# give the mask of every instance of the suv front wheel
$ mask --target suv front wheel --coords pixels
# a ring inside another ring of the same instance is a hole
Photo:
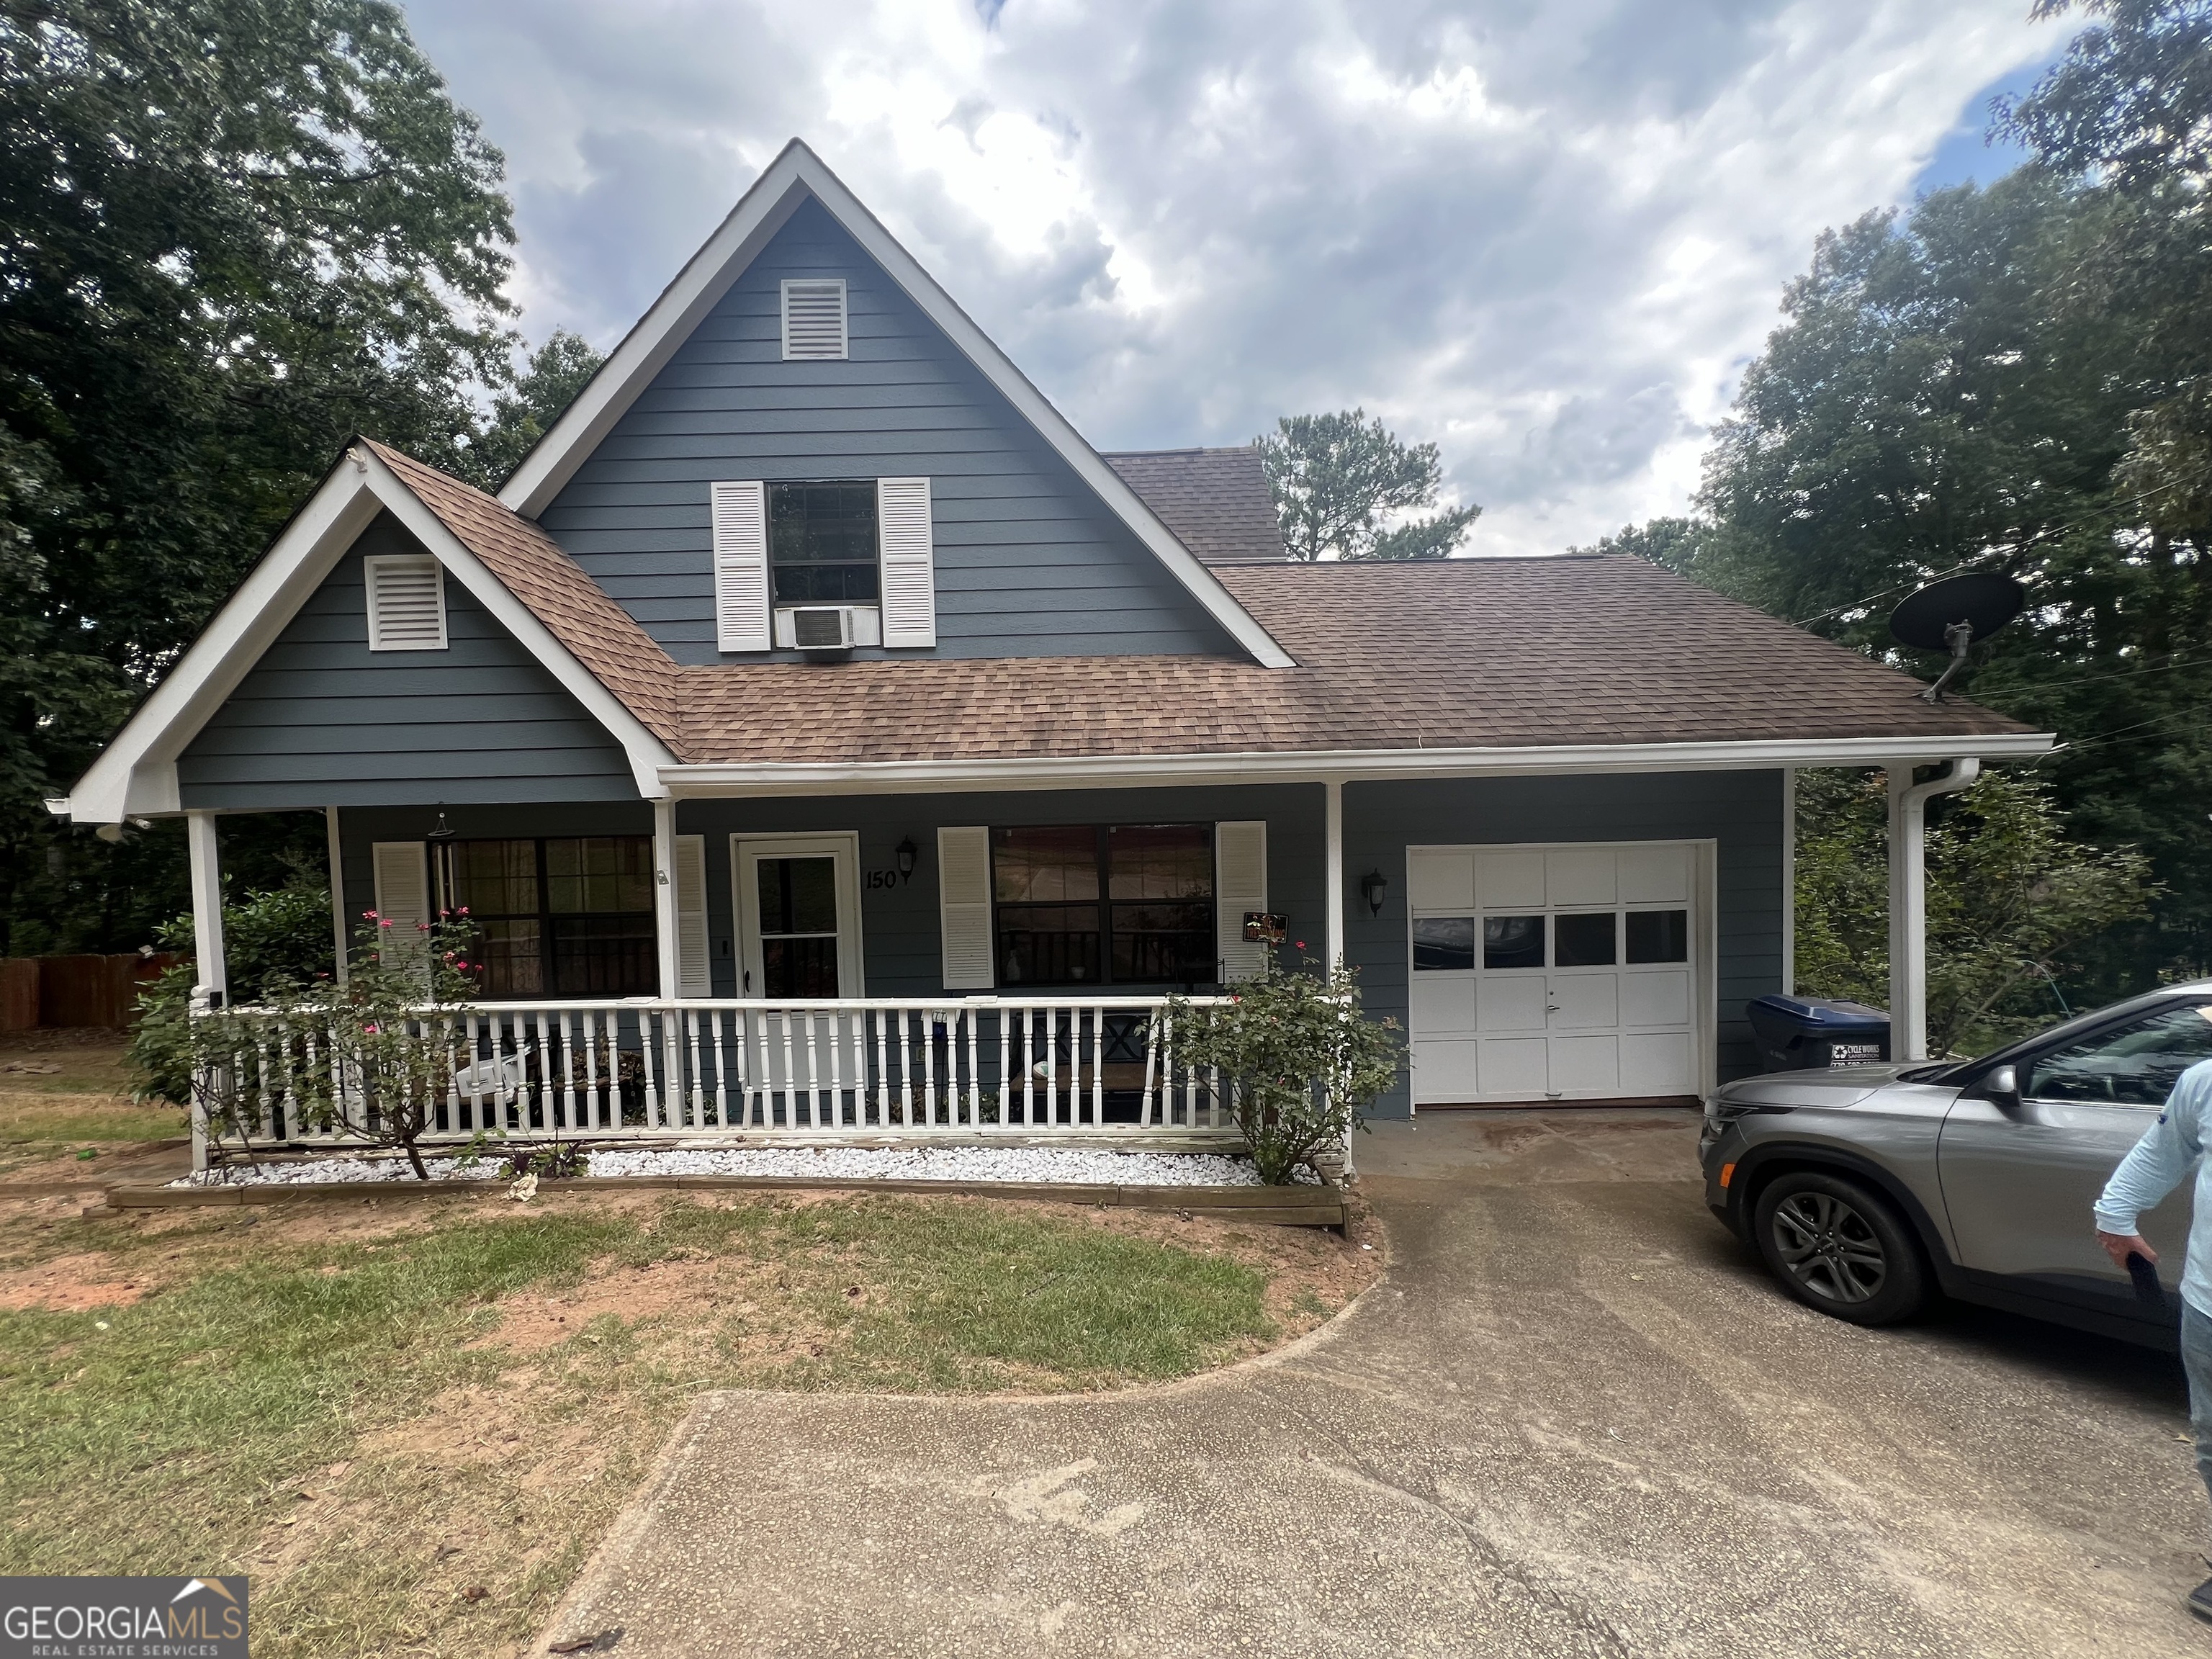
[[[1771,1269],[1790,1293],[1815,1310],[1863,1326],[1889,1324],[1911,1316],[1926,1301],[1926,1273],[1919,1250],[1902,1218],[1890,1203],[1856,1182],[1822,1173],[1797,1171],[1776,1177],[1760,1193],[1754,1211],[1754,1241]]]

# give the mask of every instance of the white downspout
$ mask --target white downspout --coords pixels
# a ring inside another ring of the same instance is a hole
[[[1978,757],[1960,757],[1948,762],[1945,773],[1924,783],[1913,783],[1909,763],[1887,769],[1889,799],[1889,926],[1891,1053],[1893,1060],[1914,1060],[1927,1059],[1926,950],[1924,830],[1926,801],[1936,796],[1965,789],[1979,776]]]

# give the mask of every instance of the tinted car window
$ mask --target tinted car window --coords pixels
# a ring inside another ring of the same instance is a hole
[[[2185,1003],[2036,1056],[2027,1063],[2024,1092],[2037,1099],[2162,1108],[2182,1073],[2200,1060],[2212,1058],[2212,1006]]]

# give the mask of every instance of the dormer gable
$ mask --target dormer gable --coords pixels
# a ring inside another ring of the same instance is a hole
[[[838,655],[900,658],[1194,653],[1287,666],[1288,654],[802,144],[787,147],[501,491],[502,501],[536,520],[678,663],[702,664],[798,658],[809,631]]]

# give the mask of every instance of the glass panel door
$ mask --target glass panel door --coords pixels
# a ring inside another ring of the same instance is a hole
[[[828,854],[759,858],[754,860],[758,908],[761,969],[760,994],[772,1000],[833,998],[838,994],[838,951],[835,859]]]

